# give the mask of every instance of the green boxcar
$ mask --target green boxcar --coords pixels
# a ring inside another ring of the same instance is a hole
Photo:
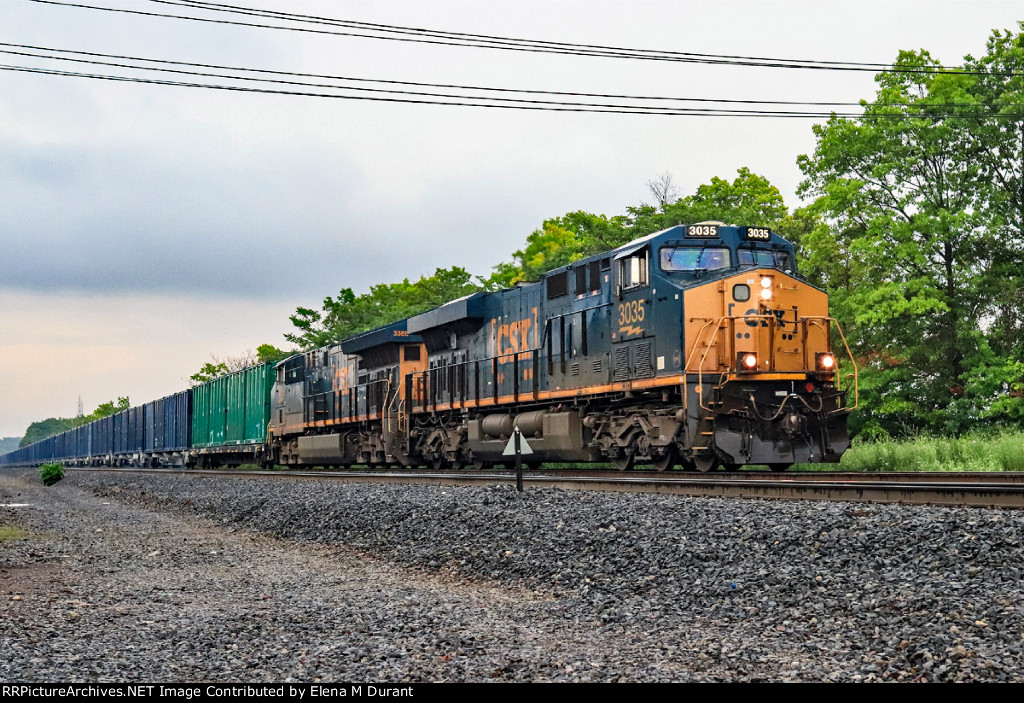
[[[253,368],[247,377],[247,398],[245,420],[245,435],[251,441],[263,441],[267,439],[271,408],[271,393],[275,381],[274,364],[269,363]]]
[[[265,441],[270,417],[270,394],[274,379],[273,364],[268,363],[244,369],[193,388],[193,447],[204,447],[255,443]]]

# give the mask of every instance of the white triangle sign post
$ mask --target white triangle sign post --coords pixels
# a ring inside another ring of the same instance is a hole
[[[520,428],[515,427],[512,436],[503,452],[503,456],[515,455],[515,462],[517,482],[517,491],[522,493],[523,489],[522,462],[522,456],[534,453],[525,438],[522,435]]]
[[[522,437],[521,432],[518,427],[516,427],[503,452],[503,456],[512,456],[517,454],[526,455],[533,454],[532,448],[529,445],[525,437]],[[518,440],[518,448],[516,445]]]

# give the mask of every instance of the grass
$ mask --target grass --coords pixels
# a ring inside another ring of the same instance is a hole
[[[839,470],[873,472],[902,471],[1024,471],[1024,433],[1007,431],[997,434],[970,434],[959,437],[921,437],[898,441],[892,440],[856,443],[844,454],[840,464],[797,465],[793,468],[804,470]]]
[[[28,531],[14,526],[4,525],[0,525],[0,543],[7,541],[11,541],[25,539],[29,538],[31,535]]]

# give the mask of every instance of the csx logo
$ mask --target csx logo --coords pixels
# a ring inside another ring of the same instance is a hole
[[[531,331],[533,327],[533,319],[526,318],[521,320],[499,325],[495,335],[495,350],[500,364],[511,363],[517,353],[531,350],[533,346],[531,342]]]
[[[777,326],[781,329],[786,329],[787,323],[784,317],[786,310],[779,309],[768,311],[775,316]],[[769,327],[769,322],[765,319],[751,319],[748,317],[745,321],[746,325],[752,327]],[[746,311],[745,316],[756,316],[760,312],[756,309],[752,308]],[[794,308],[794,326],[797,314]]]

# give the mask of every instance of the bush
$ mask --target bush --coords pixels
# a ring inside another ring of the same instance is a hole
[[[64,478],[64,473],[62,463],[55,462],[42,465],[40,468],[40,477],[43,484],[47,486],[52,486]]]

